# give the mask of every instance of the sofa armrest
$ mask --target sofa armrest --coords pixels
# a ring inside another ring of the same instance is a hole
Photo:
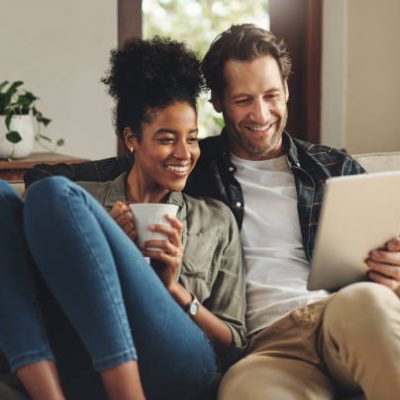
[[[352,155],[352,157],[364,167],[367,172],[374,172],[395,171],[400,170],[400,151],[398,152],[381,152],[360,154]]]

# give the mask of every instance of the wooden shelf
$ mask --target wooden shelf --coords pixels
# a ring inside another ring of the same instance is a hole
[[[9,182],[22,182],[24,173],[35,165],[37,164],[44,163],[54,165],[52,164],[64,163],[69,164],[82,162],[87,160],[80,158],[76,157],[62,154],[47,152],[42,152],[38,153],[32,153],[30,156],[26,158],[8,161],[0,158],[0,178]]]

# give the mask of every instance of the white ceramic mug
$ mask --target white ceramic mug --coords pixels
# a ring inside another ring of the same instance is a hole
[[[165,225],[170,223],[165,218],[166,213],[175,217],[179,207],[176,205],[161,203],[134,203],[129,205],[133,213],[137,232],[139,245],[142,245],[144,241],[153,240],[164,240],[166,236],[158,232],[151,232],[149,229],[149,225],[156,224],[158,225],[163,224]],[[158,249],[150,249],[154,251],[161,251]]]

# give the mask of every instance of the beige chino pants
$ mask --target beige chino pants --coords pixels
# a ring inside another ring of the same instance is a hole
[[[227,371],[221,383],[218,395],[218,400],[320,400],[342,398],[347,394],[363,391],[368,400],[391,400],[400,399],[400,299],[389,289],[376,283],[358,283],[349,286],[324,300],[296,310],[271,326],[260,331],[251,338],[250,347],[247,355]]]

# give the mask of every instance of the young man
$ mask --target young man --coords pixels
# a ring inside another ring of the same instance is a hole
[[[223,113],[225,127],[220,135],[201,141],[202,155],[188,186],[189,194],[208,195],[222,200],[230,206],[240,227],[247,267],[247,320],[250,337],[250,343],[247,355],[227,372],[220,387],[219,400],[331,399],[337,391],[347,393],[363,391],[368,399],[391,400],[400,394],[400,302],[396,292],[400,293],[400,239],[395,238],[367,255],[368,277],[373,281],[351,285],[332,295],[324,291],[308,291],[306,287],[323,192],[324,181],[331,176],[364,173],[361,166],[343,152],[293,139],[286,131],[288,91],[287,80],[291,71],[291,63],[286,47],[269,32],[249,24],[233,26],[221,34],[211,46],[203,61],[203,71],[212,95],[211,100],[216,110]]]

